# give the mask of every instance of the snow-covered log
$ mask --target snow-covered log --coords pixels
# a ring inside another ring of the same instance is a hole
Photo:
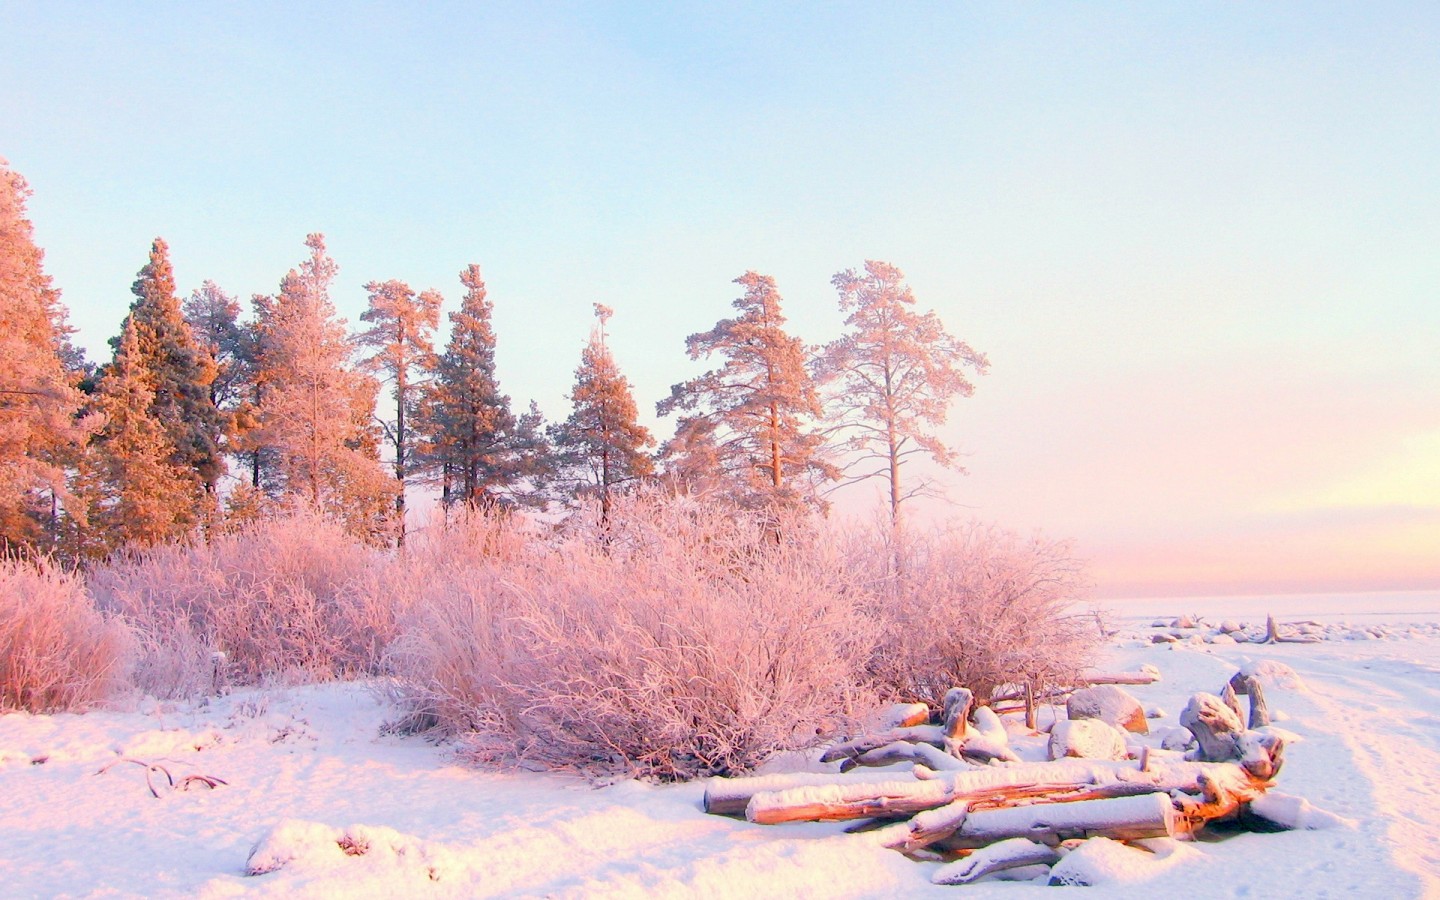
[[[1051,865],[1060,860],[1060,854],[1051,846],[1024,838],[1017,837],[995,843],[981,849],[962,859],[939,868],[931,876],[932,883],[939,885],[952,885],[967,884],[999,871],[1033,865]]]
[[[837,744],[824,752],[820,759],[821,762],[831,762],[836,760],[855,759],[875,750],[900,742],[921,743],[942,749],[945,745],[946,736],[941,726],[918,725],[907,727],[890,729],[874,735],[870,735]]]
[[[934,846],[948,850],[978,849],[1004,840],[1020,837],[1054,846],[1065,840],[1100,836],[1123,840],[1176,836],[1177,831],[1176,810],[1168,794],[1156,792],[1137,796],[1058,803],[1041,803],[988,810],[971,810],[952,836],[939,842]]]

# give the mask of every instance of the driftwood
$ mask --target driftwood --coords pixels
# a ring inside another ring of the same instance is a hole
[[[939,885],[957,885],[971,883],[987,875],[1013,868],[1035,865],[1052,865],[1061,858],[1059,852],[1051,846],[1022,838],[1015,838],[995,843],[979,850],[962,859],[942,867],[931,876],[932,883]]]
[[[1138,796],[1016,806],[970,812],[952,836],[937,842],[936,847],[947,850],[977,849],[1010,838],[1023,837],[1052,846],[1069,839],[1103,836],[1118,840],[1132,840],[1160,837],[1174,837],[1177,832],[1177,812],[1170,797],[1162,793],[1149,793]]]
[[[938,725],[910,724],[919,711],[903,714],[894,708],[884,721],[893,726],[879,733],[849,740],[827,749],[821,760],[841,763],[842,773],[860,767],[915,763],[906,773],[792,774],[733,779],[715,778],[707,784],[704,802],[707,813],[743,816],[758,825],[808,821],[851,821],[848,831],[879,829],[880,843],[915,858],[948,862],[932,876],[937,884],[964,884],[1010,867],[1056,863],[1062,842],[1098,837],[1125,841],[1192,836],[1208,822],[1233,820],[1270,826],[1274,819],[1306,819],[1284,803],[1251,815],[1250,805],[1263,800],[1283,762],[1284,740],[1266,727],[1270,714],[1258,679],[1246,678],[1217,695],[1197,693],[1179,716],[1199,745],[1183,759],[1142,749],[1139,760],[1066,759],[1022,764],[1009,748],[1005,725],[990,707],[975,710],[972,692],[958,687],[946,693]],[[1248,729],[1236,693],[1250,695]],[[963,759],[994,757],[997,764],[970,767]]]
[[[1263,727],[1271,724],[1271,718],[1260,680],[1252,677],[1245,678],[1250,707],[1248,722],[1249,728],[1254,729]]]
[[[1279,643],[1318,643],[1322,641],[1319,636],[1307,634],[1293,635],[1282,634],[1277,623],[1272,614],[1267,614],[1266,629],[1266,635],[1262,643],[1270,644]],[[1316,624],[1314,623],[1299,623],[1303,624]]]

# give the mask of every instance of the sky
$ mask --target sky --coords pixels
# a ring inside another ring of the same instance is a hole
[[[972,398],[958,401],[940,436],[963,452],[967,474],[945,477],[948,500],[915,512],[927,524],[973,517],[1076,542],[1102,597],[1437,588],[1440,584],[1440,11],[1437,3],[1110,4],[513,4],[74,3],[0,1],[0,155],[31,182],[35,235],[91,359],[104,361],[153,237],[167,239],[182,293],[211,278],[237,298],[273,292],[319,230],[341,268],[332,299],[353,325],[365,305],[364,282],[397,278],[460,299],[459,271],[479,262],[494,300],[501,387],[560,419],[596,301],[615,308],[609,343],[645,411],[703,366],[684,357],[684,338],[731,314],[735,277],[751,269],[776,277],[793,333],[819,344],[842,330],[831,275],[879,258],[902,268],[920,304],[992,361]],[[841,497],[840,509],[861,516],[880,502],[878,485]],[[674,425],[647,417],[662,439]]]

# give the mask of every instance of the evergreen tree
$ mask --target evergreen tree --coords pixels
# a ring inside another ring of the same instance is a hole
[[[323,234],[308,235],[309,258],[285,276],[278,296],[257,301],[257,383],[262,384],[256,445],[275,462],[261,486],[281,502],[299,502],[340,518],[353,531],[376,539],[388,531],[394,491],[378,460],[378,437],[372,423],[378,382],[349,367],[352,346],[329,298],[329,288],[339,268],[326,253]]]
[[[62,512],[75,507],[66,476],[94,423],[77,417],[84,398],[76,388],[80,356],[69,343],[63,307],[48,275],[43,272],[43,252],[34,243],[32,225],[26,217],[25,204],[30,192],[25,180],[0,160],[0,552],[55,548]]]
[[[918,313],[913,309],[916,301],[900,270],[886,262],[866,261],[864,275],[846,269],[832,278],[849,331],[823,349],[816,367],[821,381],[829,385],[827,407],[837,433],[843,438],[838,447],[852,455],[846,470],[848,483],[880,476],[888,485],[888,502],[892,523],[899,523],[903,501],[934,490],[930,481],[918,478],[909,489],[902,484],[902,466],[909,458],[924,454],[943,466],[959,469],[955,453],[934,432],[945,423],[953,399],[972,395],[974,388],[964,370],[984,374],[989,364],[985,356],[948,334],[934,312]]]
[[[567,420],[551,429],[561,484],[568,496],[596,495],[600,500],[602,522],[609,519],[612,489],[654,474],[654,464],[644,449],[655,444],[654,438],[637,420],[637,410],[629,382],[620,371],[607,344],[605,326],[613,312],[607,306],[595,304],[597,322],[584,349],[571,394],[572,412]]]
[[[100,555],[131,545],[150,545],[180,538],[199,524],[200,508],[196,506],[197,483],[192,472],[175,465],[170,433],[154,415],[156,400],[140,339],[142,326],[128,318],[117,341],[116,355],[100,382],[94,405],[105,421],[86,457],[82,489],[89,503],[87,549],[91,555]]]
[[[448,507],[455,503],[485,506],[522,499],[521,488],[545,478],[549,453],[539,409],[532,404],[529,412],[517,419],[511,411],[510,398],[500,392],[495,366],[495,336],[491,324],[493,308],[479,266],[472,264],[459,274],[466,291],[458,311],[450,313],[451,333],[444,351],[436,361],[434,377],[426,389],[423,404],[424,457],[427,466],[441,477],[443,503]]]
[[[672,387],[671,396],[656,406],[661,416],[680,411],[675,437],[661,450],[671,474],[692,484],[715,478],[726,493],[746,505],[791,504],[803,501],[818,504],[814,486],[838,473],[820,454],[822,438],[807,423],[821,414],[820,400],[806,367],[803,343],[785,332],[780,296],[772,278],[750,271],[735,280],[746,292],[732,303],[741,315],[720,321],[708,331],[691,335],[685,342],[691,360],[718,354],[725,359],[721,367]]]
[[[416,466],[414,458],[416,439],[412,422],[419,395],[416,380],[431,364],[434,353],[432,335],[439,322],[440,294],[432,290],[417,294],[404,282],[391,280],[384,283],[373,281],[364,286],[369,293],[369,307],[360,317],[372,327],[357,336],[357,342],[373,351],[367,362],[370,371],[379,371],[393,385],[394,419],[386,424],[386,436],[394,455],[393,468],[397,484],[396,511],[399,539],[404,542],[405,487]]]
[[[240,319],[240,303],[208,279],[184,301],[182,312],[199,345],[209,356],[215,367],[215,375],[210,386],[210,400],[220,415],[221,450],[243,462],[249,448],[248,435],[258,424],[254,394],[253,340],[250,330]]]
[[[192,502],[197,520],[206,518],[215,505],[214,491],[224,470],[221,416],[210,396],[216,373],[215,362],[207,350],[200,345],[181,311],[165,240],[156,237],[148,260],[131,289],[136,298],[121,330],[133,332],[134,342],[128,346],[114,340],[117,365],[125,353],[137,354],[124,360],[152,391],[151,416],[163,425],[170,448],[166,460],[198,485]],[[102,371],[101,380],[110,376]]]

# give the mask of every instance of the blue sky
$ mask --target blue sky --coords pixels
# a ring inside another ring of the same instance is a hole
[[[975,397],[958,405],[945,437],[966,450],[969,476],[950,481],[954,506],[930,514],[980,517],[1076,538],[1105,594],[1440,586],[1440,7],[1433,4],[816,4],[777,12],[768,4],[425,4],[0,4],[0,152],[36,189],[30,210],[51,272],[94,359],[117,328],[152,237],[168,239],[183,291],[210,277],[238,297],[274,290],[310,231],[324,231],[342,270],[334,300],[353,323],[370,279],[400,278],[459,298],[459,269],[480,262],[495,298],[502,386],[559,417],[595,301],[615,307],[611,343],[645,410],[696,369],[683,356],[683,338],[729,313],[733,278],[750,268],[776,276],[796,334],[819,343],[840,328],[829,275],[877,257],[904,268],[921,302],[994,362]]]

